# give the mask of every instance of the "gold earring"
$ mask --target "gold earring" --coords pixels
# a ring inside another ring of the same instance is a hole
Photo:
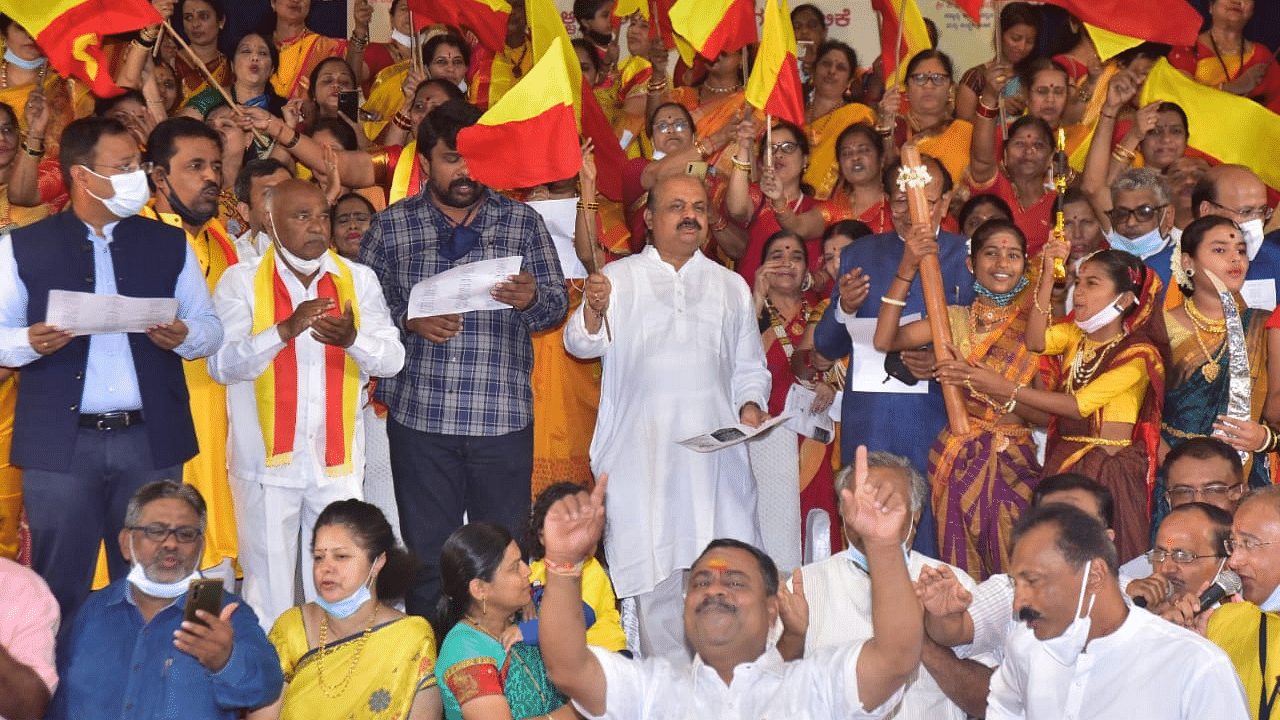
[[[487,597],[482,597],[482,616],[487,615]]]

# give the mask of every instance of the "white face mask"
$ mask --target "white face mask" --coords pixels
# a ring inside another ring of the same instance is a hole
[[[1262,245],[1264,238],[1263,227],[1263,222],[1260,218],[1255,218],[1239,224],[1246,243],[1248,256],[1251,261],[1255,259]]]
[[[1117,232],[1114,228],[1106,233],[1106,237],[1112,248],[1125,251],[1144,259],[1159,252],[1166,245],[1166,238],[1161,234],[1159,226],[1136,238],[1129,238]]]
[[[279,234],[274,225],[273,215],[268,212],[267,217],[275,238],[274,245],[277,252],[284,260],[286,265],[291,269],[304,276],[309,276],[317,272],[321,267],[324,257],[324,253],[310,260],[300,258],[287,250],[279,240]]]
[[[846,552],[849,559],[864,572],[869,574],[869,564],[865,554],[852,543],[846,535],[846,541],[848,545]],[[904,540],[901,546],[905,561],[909,564],[910,560],[910,548]],[[906,535],[909,540],[915,528],[915,518],[914,515],[910,518],[910,524]]]
[[[1086,334],[1096,332],[1121,316],[1124,310],[1120,304],[1120,297],[1117,298],[1091,317],[1084,320],[1076,318],[1075,322],[1079,329]]]
[[[180,596],[188,590],[191,582],[202,577],[198,570],[194,570],[190,575],[172,583],[163,583],[151,580],[146,574],[144,566],[136,560],[137,554],[133,547],[132,537],[130,537],[130,550],[134,559],[129,573],[126,580],[144,594],[150,597],[166,599],[172,599]]]
[[[136,215],[145,207],[151,196],[145,171],[138,169],[132,172],[106,176],[100,175],[87,166],[83,166],[90,174],[110,180],[114,194],[110,197],[102,198],[85,189],[89,195],[102,202],[109,212],[122,219]]]
[[[1090,597],[1088,608],[1083,617],[1079,616],[1084,608],[1084,598],[1089,578],[1090,564],[1086,565],[1074,618],[1068,626],[1059,636],[1041,641],[1042,646],[1047,654],[1064,667],[1073,664],[1087,643],[1091,624],[1091,613],[1097,594]]]
[[[397,30],[393,29],[391,33],[391,40],[399,44],[404,47],[412,47],[412,40],[410,36]]]

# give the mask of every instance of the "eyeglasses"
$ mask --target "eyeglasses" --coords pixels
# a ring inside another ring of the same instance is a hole
[[[135,172],[139,170],[150,173],[154,163],[148,162],[141,162],[124,165],[107,165],[95,163],[90,167],[97,168],[105,168],[118,171],[121,175]]]
[[[1172,488],[1166,491],[1165,495],[1171,504],[1183,504],[1192,502],[1201,497],[1208,501],[1227,497],[1231,493],[1237,491],[1242,487],[1242,482],[1231,485],[1216,483],[1199,489],[1183,486]]]
[[[922,86],[929,84],[936,86],[941,86],[950,82],[951,78],[947,75],[942,73],[916,73],[908,76],[908,78],[914,85]]]
[[[1233,555],[1240,550],[1244,550],[1251,553],[1256,551],[1262,547],[1278,543],[1275,541],[1238,540],[1234,538],[1227,538],[1225,541],[1225,549],[1228,555]]]
[[[1262,219],[1264,223],[1269,221],[1273,215],[1273,211],[1270,207],[1264,206],[1252,208],[1235,209],[1223,205],[1212,200],[1208,200],[1209,203],[1243,220]]]
[[[1198,555],[1182,550],[1173,550],[1171,551],[1157,548],[1151,550],[1146,553],[1147,558],[1153,567],[1163,562],[1167,559],[1171,559],[1177,564],[1183,565],[1190,564],[1200,559],[1209,558],[1221,558],[1226,556],[1222,554]]]
[[[204,533],[199,527],[189,526],[170,527],[162,524],[152,524],[145,526],[131,526],[127,529],[143,532],[148,539],[158,543],[165,542],[170,535],[174,536],[179,543],[188,544],[195,542]]]
[[[683,133],[691,127],[685,120],[680,120],[673,122],[662,121],[655,123],[654,128],[658,133]]]
[[[1118,206],[1107,212],[1107,214],[1113,224],[1120,224],[1126,222],[1131,215],[1138,222],[1146,223],[1152,220],[1158,212],[1166,208],[1168,205],[1160,205],[1156,206],[1145,204],[1132,209]]]
[[[780,153],[789,155],[798,151],[799,146],[796,142],[786,141],[787,142],[773,143],[770,146],[771,151],[776,154]]]

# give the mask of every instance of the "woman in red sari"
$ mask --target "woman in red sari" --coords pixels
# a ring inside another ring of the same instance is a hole
[[[841,181],[828,199],[817,203],[826,226],[842,220],[857,220],[867,225],[875,233],[892,231],[892,221],[881,177],[883,166],[884,148],[879,135],[873,127],[866,123],[855,123],[842,131],[836,142],[836,158]]]
[[[1233,94],[1252,99],[1280,113],[1280,68],[1268,48],[1261,44],[1245,39],[1244,28],[1252,18],[1255,5],[1254,0],[1210,0],[1208,6],[1210,20],[1209,29],[1199,34],[1195,47],[1174,49],[1167,57],[1172,66],[1189,74],[1197,81]]]
[[[769,403],[770,415],[782,413],[793,384],[800,383],[817,394],[810,408],[815,412],[824,412],[831,407],[836,391],[835,379],[821,373],[802,383],[792,372],[791,358],[810,324],[815,324],[821,319],[822,311],[816,298],[804,291],[810,261],[806,243],[793,233],[783,230],[775,233],[765,241],[755,275],[753,295],[768,367],[772,376],[772,388]],[[836,446],[831,436],[827,442],[799,435],[799,476],[801,527],[810,510],[817,508],[827,512],[833,527],[838,525],[831,456]],[[831,553],[839,552],[839,533],[832,533]]]

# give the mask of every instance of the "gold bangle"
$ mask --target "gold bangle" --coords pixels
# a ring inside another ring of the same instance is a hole
[[[286,149],[291,149],[295,148],[298,144],[300,140],[301,134],[296,129],[293,129],[294,135],[291,141],[282,144],[281,146]],[[278,136],[276,139],[279,140]]]
[[[38,150],[34,150],[29,147],[25,140],[21,145],[23,152],[29,156],[35,158],[41,157],[45,152],[43,147]]]
[[[712,153],[704,146],[701,138],[695,138],[694,147],[698,151],[701,158],[705,161]]]
[[[735,153],[730,159],[734,169],[746,172],[750,172],[752,168],[751,163],[740,160]]]
[[[590,212],[595,212],[599,210],[599,202],[584,202],[580,200],[577,203],[577,210],[584,210]]]
[[[903,300],[899,300],[885,296],[880,297],[881,302],[893,306],[901,308],[905,308],[907,303]]]
[[[1136,158],[1136,152],[1121,145],[1116,145],[1111,154],[1119,159],[1131,161]]]

